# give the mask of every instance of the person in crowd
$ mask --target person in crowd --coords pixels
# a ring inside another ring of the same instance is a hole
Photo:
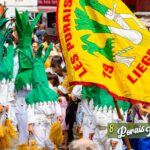
[[[91,139],[90,134],[94,132],[93,129],[94,131],[95,126],[93,125],[94,121],[93,114],[92,115],[92,110],[90,110],[89,106],[87,102],[87,101],[82,99],[82,87],[81,85],[77,85],[75,86],[74,86],[71,94],[70,95],[70,96],[74,101],[78,102],[78,106],[76,114],[76,118],[77,130],[77,134],[78,132],[79,136],[83,136],[83,138],[86,138]]]
[[[136,114],[134,119],[135,123],[150,123],[150,106],[149,106],[142,104],[138,104],[136,105],[135,106]],[[150,139],[148,138],[138,138],[140,139],[136,139],[131,143],[133,148],[136,148],[136,150],[145,150],[150,149]]]
[[[36,26],[36,29],[39,30],[42,23],[42,22],[43,21],[39,20]]]
[[[37,51],[34,59],[33,60],[33,70],[32,74],[33,80],[32,85],[32,89],[28,95],[26,97],[26,102],[28,106],[27,109],[28,123],[28,127],[29,131],[35,138],[37,144],[37,148],[41,148],[42,149],[46,148],[50,149],[54,149],[54,145],[53,145],[52,141],[49,140],[49,133],[52,122],[54,115],[56,115],[56,117],[61,115],[59,103],[58,105],[58,97],[55,91],[51,89],[50,89],[47,78],[44,66],[44,63],[49,55],[53,47],[53,46],[52,42],[46,51],[45,55],[43,57],[42,54],[43,46],[41,45]]]
[[[39,43],[38,42],[38,39],[35,33],[36,33],[37,29],[38,28],[34,28],[32,35],[32,43],[35,42]]]
[[[60,43],[58,43],[54,45],[54,48],[52,52],[53,52],[53,51],[57,53],[57,55],[62,57],[62,52],[60,47]],[[62,67],[64,67],[63,65]]]
[[[16,19],[15,17],[11,17],[10,20],[10,28],[11,28],[15,27],[15,23]]]
[[[73,89],[73,86],[71,86],[69,85],[69,81],[67,71],[65,66],[63,69],[62,67],[62,75],[64,80],[62,81],[61,85],[65,87],[67,89],[68,93],[68,94],[72,94],[71,93]]]
[[[39,46],[38,42],[33,42],[32,44],[32,48],[34,56],[35,56],[36,53],[39,47]]]
[[[40,18],[42,14],[40,12],[33,21],[31,25],[29,22],[29,17],[28,12],[23,12],[21,15],[16,9],[16,21],[15,25],[18,37],[18,43],[17,47],[18,55],[18,61],[19,65],[18,72],[15,79],[16,103],[15,101],[16,107],[15,111],[18,125],[19,136],[18,141],[18,150],[22,150],[24,148],[28,149],[29,134],[28,130],[27,119],[28,121],[27,114],[27,106],[25,100],[25,98],[28,93],[32,88],[31,86],[32,82],[32,63],[31,61],[33,57],[32,45],[32,33],[35,26]]]
[[[43,35],[46,33],[45,26],[46,25],[41,24],[39,28],[36,32],[37,33],[35,33],[38,39],[38,43],[41,44],[43,42],[42,39]]]
[[[73,130],[74,124],[76,121],[76,114],[78,107],[78,102],[80,102],[76,99],[73,99],[70,95],[69,93],[69,97],[71,97],[69,99],[68,106],[66,110],[66,124],[69,125],[69,126],[68,134],[69,142],[72,142],[74,139]],[[77,91],[74,90],[74,92],[78,95]]]
[[[59,83],[61,84],[63,82],[64,78],[62,73],[62,69],[60,64],[56,62],[55,64],[53,63],[51,64],[52,70],[56,75],[57,73],[57,75],[59,79]]]
[[[63,60],[61,56],[55,55],[57,56],[53,56],[51,60],[51,68],[52,66],[54,69],[55,65],[56,64],[57,64],[61,66],[62,69],[64,66],[62,66],[63,62]]]
[[[15,26],[13,26],[12,29],[12,37],[15,48],[16,47],[18,43],[18,37],[17,32]]]
[[[6,29],[6,23],[8,22],[8,18],[4,18],[5,12],[7,11],[4,11],[0,16],[0,41],[1,39],[0,46],[0,149],[10,148],[11,140],[11,139],[14,135],[14,129],[12,125],[12,123],[8,118],[9,106],[9,102],[14,100],[14,86],[13,77],[14,79],[13,72],[13,67],[15,51],[16,50],[14,47],[13,42],[11,38],[7,39],[11,30],[7,27]],[[5,45],[6,39],[8,43],[7,47],[5,47]]]
[[[49,68],[46,69],[46,72],[56,73],[57,74],[55,71],[56,66],[57,66],[61,69],[62,68],[61,65],[63,61],[62,57],[57,55],[57,52],[56,54],[53,50],[52,53],[50,55],[50,64]],[[61,72],[60,70],[59,72]],[[62,74],[61,75],[62,77]]]
[[[54,89],[53,90],[57,91],[57,89],[59,85],[59,80],[57,75],[56,74],[52,74],[49,72],[47,72],[47,76],[49,83],[50,88]]]
[[[43,40],[42,45],[44,46],[44,50],[43,52],[44,54],[49,45],[51,41],[50,37],[51,36],[46,33],[44,33],[44,35],[42,37],[42,42]],[[50,54],[46,61],[44,65],[46,69],[50,66]]]
[[[48,46],[50,43],[51,42],[50,35],[49,35],[46,33],[45,32],[42,36],[42,43],[44,47],[45,51],[48,47]]]
[[[65,89],[66,88],[61,85],[59,85],[58,88],[57,92],[59,96],[59,101],[61,109],[62,119],[62,127],[64,138],[64,145],[61,147],[65,150],[66,149],[68,149],[68,125],[67,127],[65,119],[66,117],[66,111],[68,104],[68,97],[69,99],[68,95],[68,91]]]

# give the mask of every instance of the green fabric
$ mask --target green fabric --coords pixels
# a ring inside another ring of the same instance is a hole
[[[31,24],[29,20],[29,15],[28,11],[26,11],[21,14],[18,13],[17,8],[16,10],[16,20],[15,24],[18,37],[18,47],[17,45],[18,50],[19,68],[18,75],[17,73],[15,84],[15,89],[18,90],[19,90],[28,84],[31,85],[32,83],[32,71],[33,57],[33,53],[31,45],[32,43],[32,33],[34,29],[35,26],[39,20],[42,14],[42,12],[40,12],[32,22]],[[27,73],[27,72],[29,72],[28,76]]]
[[[104,15],[107,13],[108,9],[107,7],[101,4],[96,0],[80,0],[80,3],[83,9],[76,8],[75,10],[76,20],[75,18],[76,28],[78,30],[88,30],[94,33],[111,33],[111,32],[108,26],[103,24],[99,23],[96,14],[94,17],[96,18],[92,19],[90,18],[88,13],[85,8],[87,6],[91,7],[92,9],[97,11],[103,15]],[[109,38],[107,39],[104,47],[102,48],[98,46],[98,45],[94,43],[89,41],[88,39],[91,35],[90,34],[86,34],[79,39],[85,44],[81,47],[85,50],[90,54],[96,56],[95,52],[99,53],[105,57],[112,62],[114,62],[112,50],[113,48],[114,39],[113,38]],[[94,10],[93,13],[94,15]]]
[[[28,84],[31,85],[32,83],[32,69],[28,69],[21,72],[18,72],[17,76],[15,80],[15,87],[17,91],[18,91],[24,87]]]
[[[43,45],[41,45],[36,53],[36,55],[33,61],[33,76],[32,80],[33,80],[32,86],[32,90],[26,97],[26,102],[29,106],[30,105],[41,102],[53,102],[58,100],[58,96],[55,91],[51,90],[49,87],[47,76],[45,71],[44,64],[50,53],[53,47],[53,46],[52,42],[46,51],[45,55],[42,58],[42,55]]]
[[[113,110],[115,108],[115,104],[114,103],[113,98],[105,89],[99,88],[95,86],[83,86],[82,89],[82,98],[85,99],[89,99],[89,100],[93,99],[94,101],[94,106],[97,107],[95,106],[102,107],[107,106],[108,109],[111,106]],[[130,103],[119,100],[118,99],[118,103],[119,107],[123,109],[123,111],[125,111],[129,109],[130,105]]]
[[[12,39],[8,39],[8,47],[6,49],[6,53],[4,57],[4,65],[6,66],[8,73],[8,79],[11,80],[13,79],[13,75],[14,61],[14,57],[16,49],[14,47]]]
[[[29,15],[27,11],[22,13],[20,15],[16,9],[16,28],[18,36],[18,47],[19,53],[18,51],[19,66],[19,70],[17,76],[16,75],[15,87],[17,91],[21,89],[28,84],[31,85],[32,83],[32,89],[26,97],[26,103],[29,105],[41,102],[50,102],[58,100],[58,96],[57,96],[56,92],[55,92],[49,88],[49,86],[44,66],[44,63],[48,57],[53,47],[53,43],[52,45],[51,43],[45,54],[43,58],[42,55],[43,45],[40,46],[36,54],[35,58],[33,57],[32,46],[31,48],[32,34],[33,30],[35,26],[40,18],[42,13],[39,13],[36,17],[32,22],[30,25],[29,20]]]
[[[8,28],[4,31],[3,29],[7,22],[9,21],[8,18],[4,18],[5,13],[7,9],[6,8],[4,12],[0,17],[0,60],[2,60],[4,51],[4,44],[8,35],[10,33],[10,29],[9,31]]]
[[[11,80],[13,77],[13,71],[14,57],[15,49],[14,47],[11,39],[9,39],[8,47],[6,49],[4,45],[6,41],[6,39],[7,39],[10,32],[11,32],[13,31],[9,29],[9,25],[6,29],[7,30],[3,30],[4,27],[8,21],[8,19],[7,18],[3,18],[4,15],[7,9],[6,9],[2,15],[1,17],[0,15],[0,80],[6,79],[7,81],[7,79]]]
[[[95,52],[97,52],[105,57],[109,60],[113,62],[114,62],[112,50],[113,48],[112,44],[113,46],[113,38],[109,38],[106,40],[105,47],[103,48],[101,48],[95,43],[88,41],[88,39],[90,36],[90,34],[86,34],[88,35],[85,35],[80,38],[81,40],[82,41],[83,41],[85,45],[84,45],[81,47],[89,53],[89,54],[94,55],[95,55]]]
[[[0,81],[4,79],[6,79],[7,81],[8,77],[8,72],[3,62],[1,60],[0,63]]]
[[[79,30],[89,30],[93,32],[94,33],[111,33],[108,27],[108,26],[101,24],[98,22],[89,18],[88,14],[84,11],[78,8],[76,8],[75,12],[77,19],[75,21],[76,25],[76,29]]]
[[[109,8],[104,5],[102,5],[102,4],[97,1],[99,0],[80,0],[80,3],[83,9],[84,8],[85,10],[85,6],[88,6],[92,8],[97,11],[104,16],[107,14]]]

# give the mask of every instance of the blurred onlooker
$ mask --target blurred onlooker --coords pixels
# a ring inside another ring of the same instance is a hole
[[[50,59],[50,64],[49,68],[46,68],[46,72],[48,72],[55,73],[54,68],[57,66],[59,66],[59,68],[63,68],[65,65],[65,64],[61,55],[60,56],[55,47],[55,44],[53,48],[53,49],[50,54],[49,59],[50,57],[49,61]]]
[[[38,39],[35,33],[36,33],[37,29],[38,28],[34,28],[32,35],[32,44],[34,42],[38,42]]]
[[[134,105],[132,104],[130,109],[128,113],[127,120],[127,122],[138,123],[148,123],[149,119],[150,109],[150,107],[145,105],[139,104]],[[145,150],[150,148],[148,148],[150,141],[150,140],[149,140],[142,138],[136,139],[138,138],[134,138],[130,139],[130,142],[132,149],[141,150]]]
[[[73,131],[74,124],[76,121],[76,114],[78,106],[78,102],[76,101],[74,101],[70,98],[69,97],[68,106],[66,110],[66,123],[69,127],[68,134],[68,138],[69,140],[67,141],[72,142],[74,140],[74,136]]]
[[[46,33],[45,32],[42,36],[42,42],[44,43],[42,43],[44,46],[45,51],[47,49],[49,44],[50,44],[51,40],[49,35]]]
[[[69,81],[66,68],[65,66],[63,69],[62,67],[62,74],[64,79],[62,83],[60,84],[63,86],[67,89],[68,93],[68,94],[72,94],[71,93],[73,89],[73,86],[71,86],[69,85]]]
[[[51,65],[50,66],[52,70],[52,72],[57,74],[59,79],[59,82],[62,83],[64,79],[62,72],[62,66],[61,65],[63,60],[61,56],[53,56],[51,60]]]
[[[59,80],[57,75],[56,74],[52,74],[49,72],[48,71],[47,75],[49,83],[50,88],[55,89],[53,90],[57,91],[57,87],[59,86]]]
[[[56,63],[60,65],[60,67],[63,61],[62,57],[57,55],[55,56],[53,56],[51,62],[51,67],[54,67]]]
[[[45,26],[46,25],[41,24],[39,28],[36,32],[37,33],[35,33],[38,39],[38,43],[40,44],[44,41],[42,41],[42,36],[46,33]]]
[[[18,37],[17,32],[15,27],[15,23],[16,19],[15,17],[11,17],[10,22],[10,27],[9,27],[12,31],[11,35],[15,46],[18,44]]]
[[[70,150],[98,150],[98,148],[97,148],[95,143],[92,141],[88,139],[81,139],[79,140],[74,141],[70,144],[69,149]]]
[[[141,122],[146,123],[150,123],[150,106],[146,105],[142,104],[144,105],[140,104],[138,104],[138,106],[139,112],[142,117],[142,119],[143,121]],[[138,149],[141,150],[146,150],[150,149],[150,139],[148,138],[140,138],[138,142]]]
[[[14,43],[15,47],[18,43],[18,37],[17,32],[15,27],[13,27],[12,30],[13,30],[12,33]]]
[[[32,45],[33,54],[35,55],[39,47],[39,44],[37,42],[33,42]]]
[[[54,63],[56,64],[51,65],[53,69],[53,70],[58,76],[63,77],[61,65],[57,63]]]
[[[58,90],[57,92],[59,96],[59,100],[58,98],[60,104],[62,117],[62,127],[64,138],[64,145],[61,147],[65,150],[66,149],[68,149],[68,125],[66,125],[66,120],[65,122],[66,115],[66,111],[68,104],[68,97],[69,99],[68,95],[68,91],[61,85],[58,86]]]
[[[44,47],[44,51],[45,50],[44,52],[43,50],[44,54],[47,49],[51,41],[50,36],[46,33],[45,32],[42,36],[42,43]],[[44,65],[46,69],[50,67],[50,54],[46,61]]]
[[[16,27],[15,26],[15,22],[16,18],[15,17],[11,17],[10,20],[10,28]]]
[[[54,48],[55,46],[55,51],[57,51],[58,55],[62,57],[62,51],[61,53],[60,43],[59,43],[55,44]]]
[[[39,29],[41,24],[43,23],[40,21],[37,23],[37,29]]]

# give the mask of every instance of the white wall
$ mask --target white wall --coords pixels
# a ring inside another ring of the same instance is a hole
[[[6,15],[8,18],[16,16],[15,15],[15,8],[17,8],[19,12],[20,11],[21,12],[27,10],[32,12],[36,12],[38,10],[37,5],[37,0],[5,0],[6,4],[6,6],[8,9]]]
[[[3,6],[4,5],[4,1],[6,0],[0,0],[0,2]]]

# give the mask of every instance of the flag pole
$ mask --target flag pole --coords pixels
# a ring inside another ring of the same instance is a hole
[[[113,97],[114,102],[117,112],[119,119],[123,120],[124,119],[122,115],[119,107],[118,104],[117,100],[114,98]],[[125,142],[126,145],[128,150],[131,150],[132,149],[131,146],[129,139],[126,137],[124,138]]]

